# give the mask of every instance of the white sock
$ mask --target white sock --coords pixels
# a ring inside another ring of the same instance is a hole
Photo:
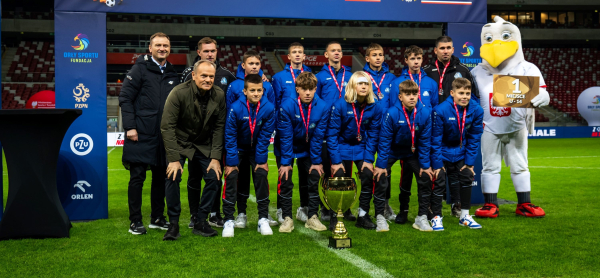
[[[359,208],[359,217],[361,217],[365,216],[367,212],[362,209],[363,208]]]
[[[216,216],[216,212],[211,212],[210,215],[211,217]]]
[[[467,209],[461,209],[461,215],[460,217],[461,219],[468,215],[469,215],[469,210]]]

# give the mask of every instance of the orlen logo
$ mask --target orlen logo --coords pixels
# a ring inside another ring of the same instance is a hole
[[[78,134],[77,134],[71,139],[70,144],[71,149],[76,155],[80,156],[84,156],[88,154],[92,151],[93,147],[93,142],[92,138],[88,135],[84,133],[80,133]]]
[[[87,36],[87,35],[79,33],[74,39],[74,41],[79,41],[79,45],[73,46],[72,45],[73,49],[80,51],[87,49],[87,48],[89,44],[89,40]]]
[[[74,188],[78,188],[84,193],[86,192],[86,188],[90,188],[92,186],[88,182],[84,180],[79,180],[74,186]],[[73,200],[74,200],[87,199],[85,200],[93,199],[93,194],[74,194],[71,196]]]
[[[465,57],[469,57],[473,55],[475,51],[475,49],[472,43],[468,42],[466,42],[463,46],[462,48],[465,49],[466,47],[467,51],[464,53],[461,52],[461,54]]]

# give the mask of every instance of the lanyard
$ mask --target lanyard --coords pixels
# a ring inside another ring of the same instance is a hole
[[[294,84],[296,83],[296,78],[294,73],[294,69],[293,69],[290,64],[290,69]],[[303,72],[303,68],[302,66],[300,70],[301,72],[302,74]]]
[[[463,144],[463,132],[465,127],[466,113],[466,106],[463,111],[462,126],[461,123],[459,113],[459,111],[456,105],[456,103],[453,103],[457,115],[457,119],[460,136],[460,148],[462,148]]]
[[[418,92],[418,97],[420,102],[422,103],[421,96],[421,92],[420,88],[422,73],[419,69],[419,75]],[[414,82],[415,81],[412,75],[409,70],[408,74],[411,80],[412,81]]]
[[[440,73],[440,70],[438,64],[438,60],[436,60],[435,64],[439,75],[440,75],[439,88],[439,93],[442,94],[443,94],[443,88],[442,88],[444,76],[445,76],[446,69],[447,69],[450,63],[450,61],[448,62],[444,68],[444,69],[443,73]]]
[[[378,92],[378,96],[379,100],[382,100],[383,98],[383,94],[382,96],[381,90],[380,88],[385,78],[386,73],[385,72],[381,79],[379,84],[377,84],[373,77],[372,78],[371,74],[367,73],[371,79],[376,88]]]
[[[247,99],[247,104],[249,116],[249,126],[251,133],[251,145],[252,147],[254,135],[253,137],[253,135],[255,130],[256,122],[256,118],[257,118],[260,107],[260,101],[258,102],[255,116],[254,121],[255,122],[252,122],[250,105],[248,100]]]
[[[417,110],[416,106],[412,109],[414,109],[413,116],[413,123],[411,127],[411,125],[409,117],[405,110],[404,106],[402,109],[402,110],[404,114],[410,130],[411,134],[411,141],[412,143],[411,147],[411,151],[414,153],[416,149],[414,144],[415,132],[416,116]]]
[[[331,68],[331,67],[328,63],[328,67],[334,81],[336,85],[336,87],[339,91],[339,98],[341,98],[341,95],[344,83],[345,75],[345,67],[344,69],[342,65],[342,68],[344,71],[342,79],[341,84],[338,83],[336,76]]]
[[[359,119],[358,120],[357,115],[354,102],[353,104],[352,102],[352,106],[354,114],[353,113],[357,126],[357,133],[358,131],[357,140],[360,142],[362,140],[362,136],[360,132],[360,130],[364,113],[365,109],[364,105],[363,105],[360,117],[360,122]]]
[[[310,116],[312,107],[312,103],[311,102],[308,106],[308,111],[307,120],[305,120],[304,113],[301,102],[300,97],[298,99],[298,103],[301,115],[302,120],[304,125],[306,129],[306,141],[308,144],[309,140],[309,132]]]

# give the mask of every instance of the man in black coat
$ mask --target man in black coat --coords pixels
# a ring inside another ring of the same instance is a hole
[[[164,217],[165,201],[165,185],[167,162],[164,145],[160,130],[160,124],[166,99],[172,89],[179,84],[178,76],[173,66],[166,60],[170,52],[170,39],[165,33],[157,33],[151,36],[149,49],[152,55],[147,54],[140,57],[128,73],[124,81],[119,98],[123,122],[123,127],[126,131],[122,160],[124,165],[130,172],[130,178],[128,190],[129,218],[131,222],[129,232],[136,235],[145,234],[146,230],[142,222],[141,206],[142,202],[142,187],[146,177],[146,172],[149,168],[152,173],[151,196],[151,220],[149,228],[168,230],[168,223]]]

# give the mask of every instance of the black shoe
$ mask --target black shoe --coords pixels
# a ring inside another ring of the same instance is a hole
[[[220,213],[218,213],[214,216],[209,217],[208,222],[208,223],[210,226],[222,228],[224,224],[224,221],[221,216]]]
[[[362,217],[358,217],[357,221],[355,225],[356,227],[363,228],[368,230],[372,230],[376,229],[376,225],[372,222],[370,215],[367,214]]]
[[[167,222],[164,216],[162,216],[160,217],[151,219],[151,221],[149,225],[149,228],[154,229],[168,230],[169,226],[169,222]]]
[[[334,217],[335,213],[331,213],[332,217],[331,217],[329,225],[329,229],[330,231],[334,231],[336,226],[338,222],[338,221],[337,217]]]
[[[451,206],[451,212],[452,216],[455,216],[456,218],[460,218],[461,214],[461,206],[460,202],[456,202],[458,203],[453,203]]]
[[[197,217],[196,215],[192,215],[190,219],[190,224],[189,222],[188,228],[193,229],[196,223],[198,222]]]
[[[128,232],[132,234],[137,235],[145,234],[147,233],[146,229],[141,221],[137,221],[135,222],[131,222],[130,227]]]
[[[177,223],[171,223],[166,233],[163,238],[163,241],[170,241],[177,240],[181,235],[179,232],[179,224]]]
[[[347,211],[343,213],[344,215],[344,220],[351,221],[355,221],[357,220],[356,216],[353,215],[350,209],[347,210]]]
[[[398,213],[395,220],[395,223],[399,224],[403,224],[407,223],[408,219],[408,210],[403,210]]]
[[[206,220],[202,221],[202,220],[198,222],[197,222],[195,226],[194,225],[193,233],[197,235],[200,235],[206,237],[212,237],[217,235],[219,233],[210,227],[210,226]]]

